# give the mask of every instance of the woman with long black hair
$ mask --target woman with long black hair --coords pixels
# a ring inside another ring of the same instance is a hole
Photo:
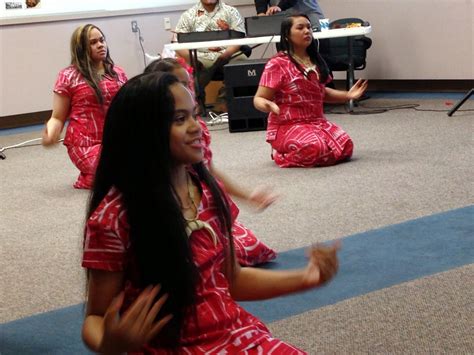
[[[239,266],[236,261],[231,227],[238,210],[219,182],[214,179],[203,164],[202,131],[196,116],[196,106],[192,94],[173,74],[155,72],[137,76],[126,83],[115,97],[108,112],[104,130],[103,145],[91,198],[86,226],[82,266],[88,269],[88,293],[86,317],[83,326],[83,340],[92,351],[108,354],[128,352],[153,354],[249,353],[303,354],[300,350],[272,336],[264,324],[237,304],[235,300],[263,299],[306,290],[322,285],[334,276],[338,268],[337,245],[313,247],[310,251],[307,267],[298,270],[276,271]],[[123,141],[127,141],[127,149],[123,149]]]
[[[299,14],[290,16],[282,21],[281,30],[281,51],[268,61],[262,74],[257,92],[254,98],[254,105],[258,110],[269,113],[266,138],[274,150],[272,156],[277,165],[281,167],[308,167],[333,165],[339,162],[350,159],[353,151],[353,143],[348,134],[335,124],[328,121],[325,117],[323,110],[323,102],[332,103],[341,103],[361,97],[367,88],[367,82],[359,79],[349,91],[342,91],[329,88],[325,86],[331,79],[327,65],[319,53],[317,43],[312,35],[311,23],[306,15]]]

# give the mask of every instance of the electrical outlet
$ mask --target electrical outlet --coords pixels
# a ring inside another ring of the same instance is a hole
[[[166,17],[164,19],[164,29],[167,30],[171,30],[171,23],[170,18]]]
[[[138,33],[138,26],[137,21],[133,20],[132,22],[131,20],[131,24],[132,32],[136,33],[137,31]]]

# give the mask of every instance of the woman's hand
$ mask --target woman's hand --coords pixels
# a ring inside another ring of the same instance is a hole
[[[45,146],[50,146],[59,142],[59,138],[61,134],[64,124],[62,121],[54,117],[51,117],[46,124],[42,134],[42,144]]]
[[[254,107],[258,110],[266,113],[271,112],[277,115],[279,115],[280,111],[279,106],[274,102],[270,99],[265,97],[266,96],[258,96],[259,92],[257,90],[257,93],[254,97]],[[263,92],[268,90],[267,88],[259,87],[259,89]]]
[[[266,13],[266,15],[273,15],[277,13],[282,11],[280,7],[278,6],[272,6],[270,7],[269,7]]]
[[[255,205],[255,206],[260,212],[268,207],[278,199],[278,195],[272,192],[272,190],[267,187],[257,187],[249,194],[248,201]]]
[[[337,252],[340,248],[340,243],[336,242],[329,246],[319,245],[312,247],[309,251],[309,261],[303,276],[303,289],[307,289],[322,285],[328,282],[337,273],[339,265],[337,256]]]
[[[364,93],[367,89],[368,85],[368,81],[366,80],[359,79],[351,88],[347,93],[347,100],[351,100],[360,98]]]
[[[118,295],[112,302],[105,313],[103,320],[104,333],[100,347],[100,353],[111,354],[125,352],[139,349],[154,338],[168,322],[173,317],[169,314],[158,321],[154,320],[167,298],[167,295],[162,296],[155,303],[155,299],[158,294],[161,287],[158,285],[153,287],[150,286],[145,289],[123,315],[118,315],[123,302],[124,296],[123,292]]]
[[[269,112],[271,112],[277,115],[281,114],[280,113],[280,110],[278,105],[272,101],[269,101],[267,104],[267,106],[269,110]]]

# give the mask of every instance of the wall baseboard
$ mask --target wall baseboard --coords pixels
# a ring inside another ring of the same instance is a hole
[[[45,122],[51,117],[52,109],[47,111],[43,111],[13,115],[0,117],[0,129],[4,129],[15,128],[33,125],[40,124]]]
[[[369,91],[384,91],[407,92],[466,92],[473,88],[473,80],[369,80]],[[44,123],[44,122],[51,117],[52,110],[14,115],[0,117],[0,129],[14,128]],[[345,89],[345,80],[333,80],[337,89]]]

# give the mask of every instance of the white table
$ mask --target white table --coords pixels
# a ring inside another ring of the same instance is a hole
[[[175,43],[166,44],[165,47],[172,50],[184,50],[182,49],[195,50],[204,48],[221,47],[240,45],[252,45],[270,43],[276,43],[280,42],[280,38],[279,34],[274,36],[252,37],[224,40],[195,42]],[[343,37],[349,37],[365,35],[371,33],[371,26],[367,26],[365,27],[359,27],[335,29],[319,32],[314,32],[312,36],[316,39],[321,39]]]
[[[234,39],[210,41],[191,42],[166,44],[165,47],[172,50],[189,50],[191,65],[193,66],[196,77],[195,83],[196,85],[196,94],[199,93],[198,81],[197,60],[197,50],[204,48],[235,46],[248,45],[258,45],[270,43],[276,43],[280,42],[280,37],[278,34],[273,36],[249,37]],[[371,26],[363,26],[359,27],[334,29],[318,32],[313,32],[313,37],[316,39],[322,39],[346,37],[348,38],[348,46],[349,68],[347,71],[347,85],[350,89],[354,82],[354,66],[352,57],[353,47],[353,37],[369,34],[372,31]],[[354,105],[352,99],[349,103],[349,111],[352,111]],[[201,107],[205,110],[205,104],[201,102]]]

